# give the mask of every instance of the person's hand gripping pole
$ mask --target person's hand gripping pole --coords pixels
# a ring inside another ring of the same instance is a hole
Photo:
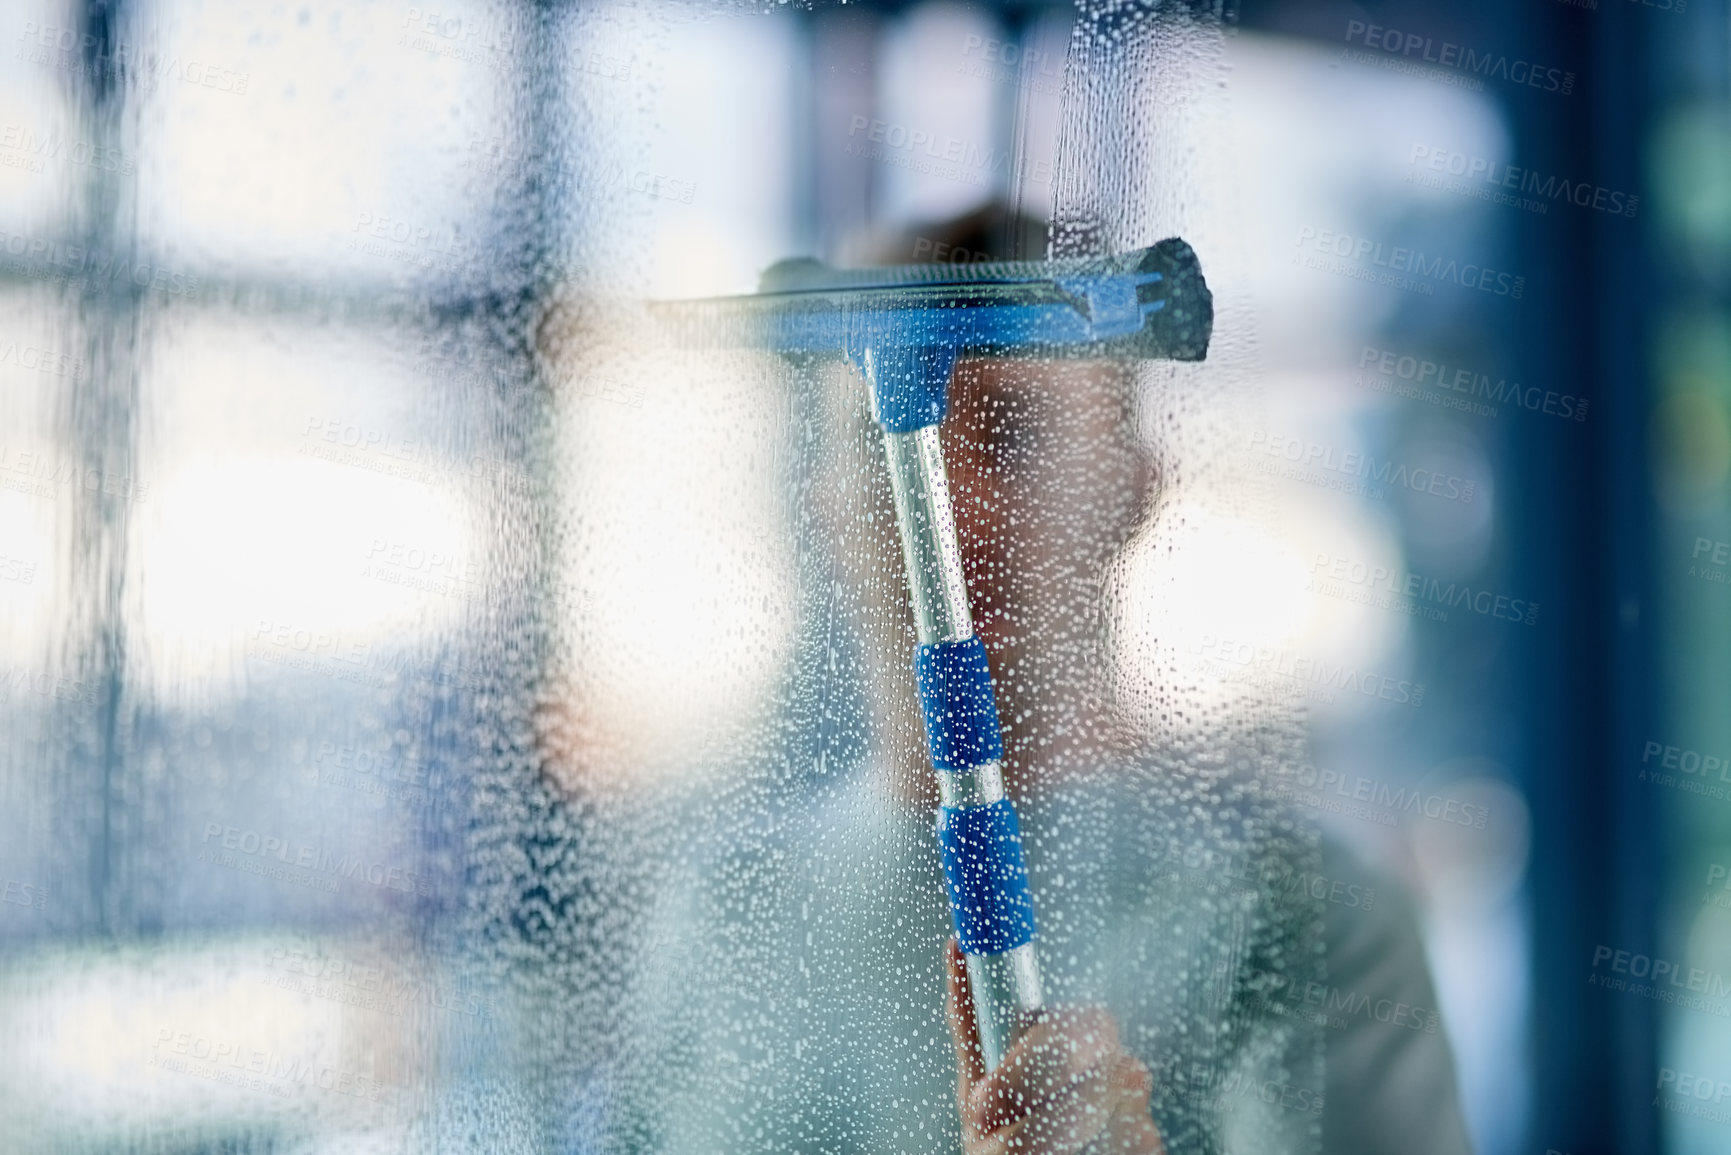
[[[1024,1029],[996,1068],[988,1071],[982,1061],[969,990],[969,978],[960,948],[952,939],[947,948],[947,1009],[957,1060],[957,1101],[965,1155],[1165,1155],[1165,1148],[1149,1111],[1153,1083],[1148,1069],[1121,1044],[1113,1018],[1105,1008],[1094,1006],[1045,1009]]]

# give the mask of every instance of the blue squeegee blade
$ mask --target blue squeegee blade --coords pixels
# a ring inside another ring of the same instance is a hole
[[[840,271],[807,258],[781,262],[763,275],[758,293],[749,296],[660,303],[656,308],[681,326],[685,343],[760,347],[787,353],[842,354],[867,346],[945,347],[965,352],[1201,360],[1206,354],[1213,320],[1212,300],[1193,250],[1175,237],[1143,250],[1107,258],[1037,262],[1000,262],[965,265],[918,265]]]

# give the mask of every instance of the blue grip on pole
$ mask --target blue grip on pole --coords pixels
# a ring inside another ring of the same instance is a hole
[[[1008,798],[987,805],[963,808],[939,808],[937,829],[957,937],[963,950],[970,954],[999,954],[1031,942],[1035,936],[1034,914],[1016,811]]]
[[[932,761],[939,770],[962,770],[1002,760],[1003,754],[999,723],[985,649],[977,636],[960,641],[935,643],[916,647],[915,668]]]

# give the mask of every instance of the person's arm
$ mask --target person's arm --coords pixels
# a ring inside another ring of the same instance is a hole
[[[1367,908],[1330,904],[1326,911],[1329,1023],[1326,1032],[1326,1107],[1323,1117],[1324,1150],[1342,1155],[1471,1155],[1472,1149],[1459,1102],[1453,1058],[1425,954],[1417,916],[1406,890],[1392,875],[1372,869],[1340,844],[1324,838],[1324,868],[1332,878],[1359,877],[1375,884],[1376,902]]]
[[[1151,1077],[1147,1068],[1123,1047],[1109,1012],[1097,1006],[1048,1009],[1017,1038],[998,1067],[988,1074],[982,1061],[963,956],[954,939],[947,947],[947,1008],[958,1066],[958,1102],[965,1155],[996,1155],[1013,1150],[1018,1155],[1065,1155],[1082,1152],[1117,1155],[1164,1155],[1164,1148],[1150,1113]]]

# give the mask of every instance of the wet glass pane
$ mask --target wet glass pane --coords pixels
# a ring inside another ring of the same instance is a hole
[[[989,1129],[1033,1152],[1517,1152],[1533,1119],[1535,805],[1511,683],[1552,602],[1513,564],[1511,429],[1569,420],[1500,387],[1518,273],[1494,205],[1421,178],[1433,144],[1509,164],[1512,116],[1493,94],[1347,58],[1312,33],[1237,25],[1218,5],[364,4],[128,0],[9,12],[0,86],[0,1038],[0,1149],[50,1152],[985,1152]]]

